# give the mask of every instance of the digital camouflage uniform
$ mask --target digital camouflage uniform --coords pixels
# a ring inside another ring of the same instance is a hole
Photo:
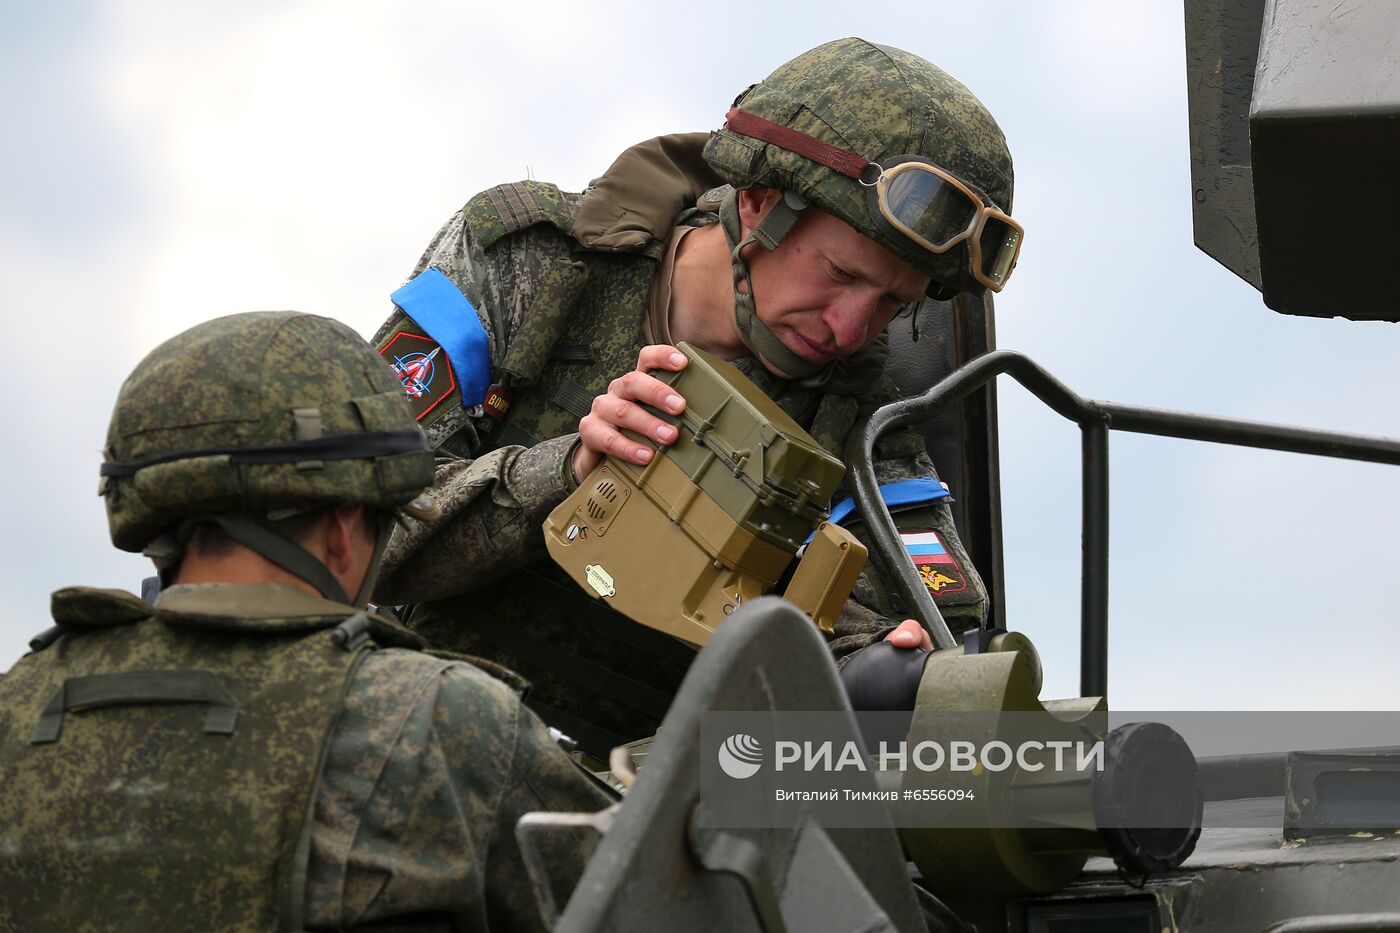
[[[19,661],[0,687],[0,930],[207,929],[233,930],[390,928],[408,930],[530,930],[543,928],[514,837],[514,822],[525,812],[544,809],[594,810],[608,802],[576,770],[509,688],[472,666],[410,649],[419,639],[388,620],[273,583],[171,587],[151,606],[126,593],[74,588],[54,594],[54,616],[65,634]],[[563,901],[582,869],[585,854],[572,837],[560,837],[548,853]],[[215,681],[214,702],[170,704],[171,680],[198,676]],[[92,693],[125,672],[125,695],[100,700]],[[71,708],[65,713],[48,709],[65,684]],[[331,633],[354,617],[339,644]]]
[[[421,652],[421,639],[395,622],[351,607],[364,604],[393,516],[427,510],[417,497],[433,478],[432,453],[392,372],[358,334],[338,321],[290,312],[258,312],[209,320],[163,343],[138,364],[118,393],[104,451],[100,488],[114,545],[153,557],[167,586],[153,605],[120,591],[68,588],[53,596],[54,622],[0,683],[0,930],[536,930],[542,926],[513,836],[519,814],[536,809],[594,810],[608,803],[507,687],[470,665]],[[572,837],[558,836],[542,852],[561,901],[581,871],[585,855]],[[198,533],[196,576],[251,574],[265,582],[182,584],[189,542]],[[330,536],[349,554],[348,579],[332,573]],[[275,583],[270,563],[301,582],[304,588]],[[346,597],[344,583],[361,576],[360,597]],[[344,507],[328,518],[317,507]]]
[[[485,405],[463,408],[458,390],[419,402],[420,419],[440,456],[436,484],[429,494],[444,516],[435,522],[410,521],[391,541],[377,598],[381,603],[416,604],[406,621],[435,645],[487,657],[518,671],[532,684],[526,701],[546,719],[598,754],[616,742],[652,734],[694,652],[589,600],[546,558],[540,524],[572,488],[571,457],[579,419],[613,378],[635,367],[649,290],[674,225],[714,222],[714,198],[700,200],[709,210],[686,209],[718,181],[700,157],[703,133],[656,139],[629,150],[581,196],[536,181],[506,185],[478,194],[438,232],[413,271],[440,270],[474,306],[489,338],[492,390]],[[838,457],[857,415],[895,397],[878,348],[843,362],[823,385],[812,387],[776,377],[750,356],[734,364]],[[986,611],[986,593],[957,536],[946,502],[897,512],[900,528],[939,535],[955,563],[933,592],[955,633],[979,623]],[[839,659],[884,637],[906,613],[873,563],[862,575],[830,642]],[[937,475],[915,433],[903,431],[886,435],[876,453],[880,483]],[[401,342],[426,333],[398,307],[373,340],[383,354],[398,354]],[[491,397],[499,386],[508,408]]]

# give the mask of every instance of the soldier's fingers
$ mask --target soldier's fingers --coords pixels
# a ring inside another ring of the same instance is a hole
[[[650,375],[639,371],[630,371],[612,382],[609,388],[609,395],[634,400],[670,414],[679,414],[684,410],[685,404],[684,400],[672,387]]]
[[[637,369],[643,372],[656,369],[661,369],[671,371],[679,371],[685,368],[688,363],[687,358],[675,347],[668,345],[648,345],[640,351],[638,359]]]
[[[891,643],[898,648],[921,648],[925,650],[932,650],[932,641],[927,631],[916,621],[912,619],[906,619],[894,630],[887,635],[885,640]]]
[[[636,370],[643,375],[658,370],[677,372],[686,368],[689,359],[672,345],[648,345],[640,351]],[[684,399],[663,382],[647,375],[645,380],[635,381],[632,397],[674,414],[679,414],[684,407]]]
[[[603,418],[590,414],[581,419],[579,429],[580,438],[583,445],[598,454],[608,456],[639,465],[644,465],[652,460],[653,448],[646,444],[631,440],[621,434],[619,430]]]
[[[590,414],[617,429],[626,429],[668,445],[677,438],[677,429],[638,404],[612,394],[594,398]]]

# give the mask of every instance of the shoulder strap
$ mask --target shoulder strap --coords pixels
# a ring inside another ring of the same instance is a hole
[[[561,234],[532,242],[528,254],[520,258],[513,287],[530,296],[529,311],[514,322],[509,344],[496,364],[496,381],[504,387],[513,388],[531,385],[539,376],[588,277],[586,263],[576,254],[580,246],[571,232],[580,195],[562,192],[556,185],[534,181],[522,181],[493,187],[474,196],[463,209],[463,217],[480,246],[487,251],[506,236],[545,223]]]
[[[567,235],[571,232],[579,196],[566,194],[553,184],[527,180],[497,186],[482,192],[470,199],[464,207],[464,218],[471,227],[483,249],[488,249],[502,237],[540,223],[548,223]]]
[[[85,587],[66,587],[54,592],[51,597],[51,613],[55,624],[29,640],[30,652],[41,652],[56,642],[60,636],[71,631],[95,630],[100,627],[129,624],[147,618],[155,610],[148,602],[122,590]]]

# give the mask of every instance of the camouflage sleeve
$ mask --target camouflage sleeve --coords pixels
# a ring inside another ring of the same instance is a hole
[[[944,501],[895,510],[894,517],[900,533],[936,540],[944,552],[938,563],[920,564],[920,574],[954,635],[980,624],[988,610],[986,590],[958,535],[949,506]],[[870,538],[862,522],[851,520],[844,523],[872,553],[835,627],[829,644],[839,664],[855,652],[883,639],[909,613],[892,581],[878,563]],[[925,452],[919,452],[916,456],[876,461],[877,479],[881,485],[913,478],[937,478],[936,470]]]
[[[514,824],[522,813],[535,810],[593,811],[609,802],[549,739],[540,723],[505,686],[469,665],[391,648],[367,656],[347,689],[342,715],[330,740],[325,767],[315,801],[307,882],[307,922],[312,930],[427,922],[461,929],[543,929],[515,839]],[[562,898],[581,874],[587,854],[579,839],[562,835],[545,854]]]
[[[376,602],[389,605],[428,601],[453,596],[470,589],[475,581],[497,577],[504,571],[545,554],[541,527],[550,510],[574,488],[571,462],[578,435],[571,434],[541,442],[529,448],[504,447],[474,460],[451,460],[440,463],[430,498],[441,508],[441,516],[427,522],[405,518],[392,533],[384,564],[384,574],[376,590]]]
[[[531,711],[517,702],[517,739],[514,758],[496,814],[497,828],[492,853],[487,865],[486,883],[493,926],[500,917],[508,919],[498,928],[511,930],[534,927],[539,921],[535,893],[528,888],[528,875],[514,833],[520,817],[531,811],[576,812],[596,812],[614,802],[594,785],[549,737],[545,724]],[[599,839],[585,831],[575,833],[559,832],[537,837],[549,873],[555,901],[561,909],[568,901]]]
[[[575,487],[571,466],[576,434],[553,438],[529,448],[508,445],[477,457],[483,443],[468,412],[460,406],[426,426],[431,443],[443,454],[430,495],[442,511],[440,517],[429,522],[407,521],[392,533],[375,599],[385,605],[427,601],[460,594],[507,568],[537,558],[545,550],[540,526],[549,511]],[[490,339],[493,366],[501,360],[522,315],[528,312],[529,296],[521,287],[539,233],[527,229],[496,242],[489,251],[481,248],[460,210],[438,231],[413,270],[414,277],[431,266],[450,278],[474,305]],[[397,308],[375,336],[376,346],[389,336],[404,316]]]

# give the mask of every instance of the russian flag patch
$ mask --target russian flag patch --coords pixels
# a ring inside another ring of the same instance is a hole
[[[936,597],[965,590],[967,585],[965,577],[952,554],[936,531],[900,532],[901,539],[930,593]]]

